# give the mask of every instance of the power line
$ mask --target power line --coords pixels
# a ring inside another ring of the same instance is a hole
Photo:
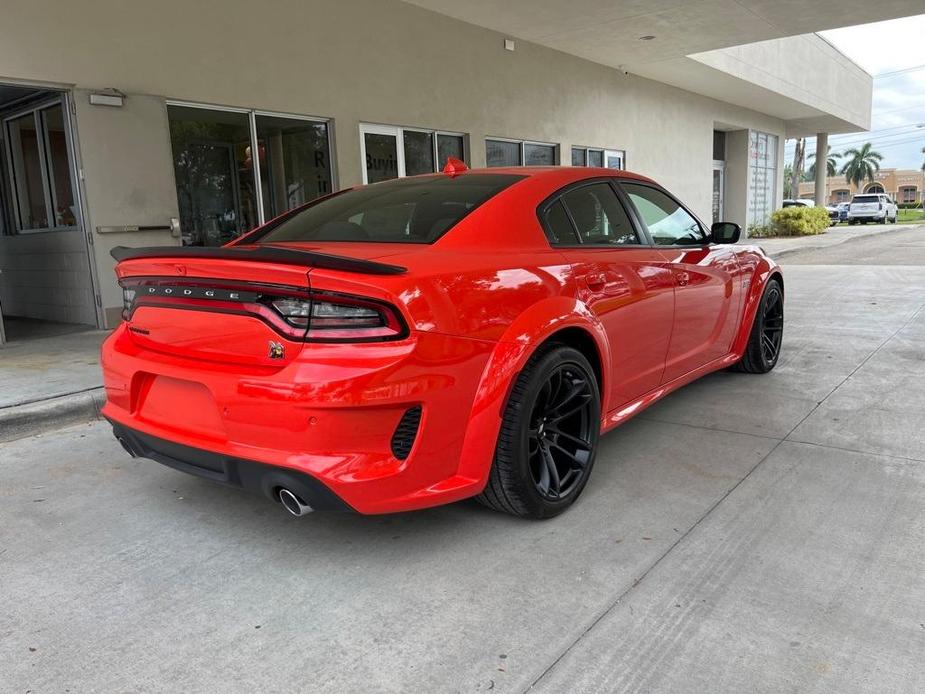
[[[881,79],[908,73],[918,71],[925,69],[925,64],[924,64],[879,74],[873,76],[873,79]]]
[[[895,132],[882,135],[878,135],[859,137],[853,137],[845,140],[837,139],[838,135],[833,135],[828,144],[831,148],[852,147],[870,142],[872,144],[880,146],[878,143],[891,141],[891,138],[905,138],[914,135],[913,140],[921,138],[925,138],[925,128],[923,128],[921,134],[916,133],[917,126],[902,126],[911,129],[904,132]],[[796,145],[785,145],[785,152],[792,153]]]

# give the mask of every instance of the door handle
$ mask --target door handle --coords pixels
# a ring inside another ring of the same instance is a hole
[[[586,275],[585,280],[588,288],[595,291],[603,289],[606,283],[606,277],[604,273],[594,273]]]
[[[676,279],[678,286],[687,286],[690,281],[690,276],[688,272],[682,272],[676,272]]]

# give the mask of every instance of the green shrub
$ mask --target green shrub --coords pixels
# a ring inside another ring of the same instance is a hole
[[[898,204],[898,209],[922,209],[924,203],[920,202],[903,202]]]
[[[811,207],[796,206],[780,209],[771,214],[771,231],[773,236],[799,236],[814,235],[824,233],[829,226],[830,222],[827,210],[823,207]]]
[[[771,225],[759,224],[753,224],[748,226],[747,231],[747,238],[765,238],[773,236]]]

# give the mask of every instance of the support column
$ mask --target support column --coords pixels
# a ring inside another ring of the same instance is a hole
[[[828,133],[818,133],[816,137],[815,176],[815,185],[814,198],[816,206],[824,206],[826,202],[827,165],[828,157]]]

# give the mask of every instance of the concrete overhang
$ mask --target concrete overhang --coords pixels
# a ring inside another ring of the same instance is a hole
[[[921,0],[815,0],[615,0],[464,0],[405,0],[423,8],[635,74],[780,117],[787,122],[788,136],[821,132],[853,132],[870,128],[871,77],[813,32],[918,14],[922,11]]]

